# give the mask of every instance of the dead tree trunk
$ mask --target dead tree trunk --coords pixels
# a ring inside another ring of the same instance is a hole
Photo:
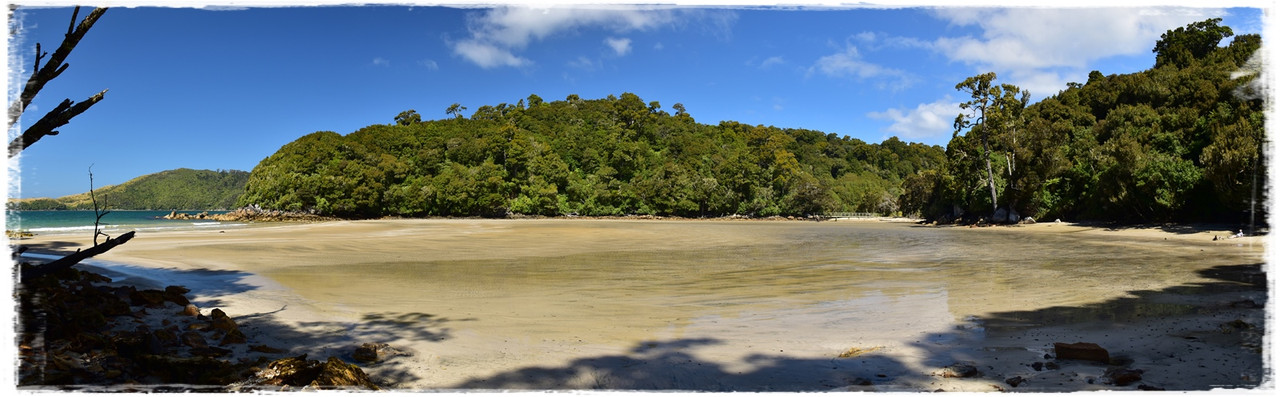
[[[36,55],[32,73],[18,99],[14,100],[9,109],[9,128],[13,127],[35,97],[47,83],[57,77],[68,68],[69,64],[65,63],[67,57],[88,31],[106,10],[106,8],[96,8],[77,24],[77,19],[80,7],[76,7],[66,34],[61,44],[44,65],[40,65],[41,60],[48,54],[41,51],[41,46],[36,44]],[[73,103],[70,99],[66,99],[30,126],[19,136],[9,143],[9,158],[15,157],[44,136],[57,135],[56,129],[69,123],[72,118],[82,113],[101,100],[106,91],[104,90],[79,103]],[[132,239],[135,233],[131,231],[114,238],[109,238],[101,244],[96,243],[100,232],[98,225],[103,214],[99,212],[95,224],[94,246],[77,252],[41,266],[32,267],[22,270],[19,283],[25,283],[34,278],[54,273],[71,267],[86,259],[105,252]],[[92,175],[90,170],[91,190],[92,195]]]

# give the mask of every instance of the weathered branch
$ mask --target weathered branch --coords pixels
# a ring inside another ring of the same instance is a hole
[[[110,214],[110,211],[106,209],[105,201],[100,209],[94,190],[93,183],[92,164],[89,168],[90,189],[89,193],[93,204],[96,217],[95,216],[94,229],[94,245],[98,246],[98,236],[105,236],[109,241],[111,236],[100,230],[101,220],[105,215]]]
[[[115,238],[106,240],[101,244],[96,245],[87,249],[81,250],[49,263],[27,269],[22,272],[20,282],[25,284],[30,280],[69,268],[84,260],[106,252],[113,248],[126,242],[134,237],[135,231],[130,231]]]
[[[39,120],[27,128],[24,132],[9,143],[9,157],[13,157],[45,136],[57,135],[58,131],[53,130],[69,123],[72,118],[86,111],[92,106],[101,100],[107,90],[104,90],[79,103],[73,103],[70,99],[65,100]]]
[[[94,8],[74,29],[70,28],[59,48],[53,53],[43,67],[39,67],[29,78],[19,98],[11,105],[9,113],[10,119],[8,125],[12,126],[42,88],[50,81],[66,70],[67,66],[64,62],[70,53],[96,21],[100,18],[107,8]],[[71,21],[74,25],[80,7],[76,7]],[[37,66],[42,55],[37,44]]]

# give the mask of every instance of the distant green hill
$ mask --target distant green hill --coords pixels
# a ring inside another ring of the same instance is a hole
[[[99,204],[104,204],[113,210],[204,210],[231,209],[244,190],[249,176],[249,172],[236,170],[195,170],[183,168],[145,175],[118,185],[107,186],[95,189]],[[93,203],[88,192],[57,198],[37,198],[10,200],[9,208],[21,210],[80,210],[93,209]]]

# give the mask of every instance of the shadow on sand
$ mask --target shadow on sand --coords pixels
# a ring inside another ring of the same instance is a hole
[[[1042,383],[1016,390],[1004,381],[1015,372],[1035,374],[1028,364],[1049,360],[1033,347],[1051,345],[1052,340],[1032,342],[1029,336],[1024,346],[1014,347],[1016,363],[986,362],[996,355],[982,348],[982,339],[1032,334],[1036,330],[1059,325],[1091,323],[1120,328],[1137,327],[1164,318],[1192,314],[1204,314],[1243,306],[1260,312],[1266,298],[1266,276],[1260,264],[1218,266],[1198,272],[1211,280],[1151,291],[1132,291],[1130,296],[1079,307],[1051,307],[1037,310],[1004,312],[973,319],[974,327],[960,327],[948,332],[933,333],[912,345],[928,353],[921,361],[927,369],[913,368],[898,359],[874,352],[853,357],[803,358],[764,354],[753,355],[731,366],[699,359],[690,353],[698,347],[723,343],[716,339],[690,339],[640,343],[627,354],[582,358],[560,367],[526,367],[484,378],[475,378],[453,386],[458,389],[566,390],[575,389],[715,391],[828,391],[832,390],[903,391],[934,391],[942,368],[957,363],[971,363],[980,369],[978,391],[1012,390],[1027,391],[1133,390],[1139,385],[1111,386],[1079,374],[1068,374],[1056,385],[1047,385],[1048,379],[1036,379]],[[1254,375],[1244,382],[1233,373],[1226,378],[1208,378],[1170,386],[1169,390],[1205,390],[1217,387],[1257,387],[1262,379],[1262,352],[1246,352],[1243,357],[1205,357],[1200,363],[1188,361],[1186,366],[1202,366],[1229,359],[1238,361]],[[1143,356],[1182,356],[1185,351],[1142,351]],[[1112,365],[1125,365],[1126,350],[1135,347],[1113,346],[1121,358]],[[1099,364],[1082,369],[1101,373],[1107,366]],[[1158,376],[1151,376],[1157,383],[1143,387],[1161,387]],[[1183,335],[1164,335],[1170,338],[1187,338]]]
[[[322,361],[331,356],[368,368],[378,367],[376,382],[386,385],[406,384],[422,380],[406,368],[397,368],[394,360],[370,364],[360,363],[352,357],[355,348],[364,343],[380,343],[405,340],[439,342],[448,340],[451,336],[447,323],[469,319],[452,320],[427,313],[409,312],[366,313],[356,321],[316,321],[296,323],[284,323],[276,316],[290,309],[287,303],[281,303],[278,309],[257,313],[246,313],[228,305],[222,297],[259,290],[252,273],[232,270],[159,268],[146,267],[89,259],[74,268],[104,275],[116,283],[137,285],[141,289],[163,289],[171,284],[190,288],[186,296],[205,313],[214,308],[221,308],[235,321],[239,328],[251,337],[250,343],[271,348],[249,354],[249,361],[261,357],[270,360],[307,354],[309,359]],[[71,253],[79,244],[59,243],[31,244],[18,261],[40,264]],[[416,352],[397,351],[391,354],[412,354]]]

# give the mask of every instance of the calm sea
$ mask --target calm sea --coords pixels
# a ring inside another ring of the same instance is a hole
[[[37,234],[70,234],[87,232],[92,233],[95,217],[94,211],[6,211],[5,224],[6,230],[31,232]],[[109,234],[114,235],[122,231],[136,230],[195,229],[209,227],[222,227],[244,225],[242,223],[195,220],[174,220],[162,219],[171,211],[133,211],[113,210],[101,219],[102,229]],[[178,211],[197,215],[200,211]],[[210,214],[224,213],[227,211],[209,211]]]

